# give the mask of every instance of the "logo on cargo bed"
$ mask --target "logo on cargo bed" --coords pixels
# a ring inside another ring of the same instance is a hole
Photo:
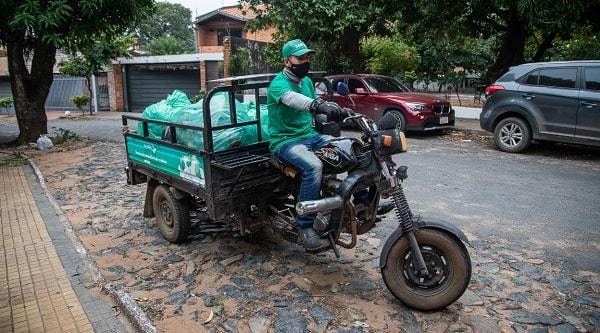
[[[156,146],[155,146],[151,144],[144,144],[144,149],[146,149],[152,151],[152,154],[156,154],[157,149]]]

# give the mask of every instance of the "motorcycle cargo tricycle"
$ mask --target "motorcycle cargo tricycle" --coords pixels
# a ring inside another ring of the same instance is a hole
[[[409,307],[420,310],[434,310],[444,308],[458,299],[467,288],[471,275],[471,264],[466,245],[468,241],[464,233],[451,224],[440,220],[422,218],[412,214],[401,183],[407,179],[407,166],[398,166],[392,157],[407,151],[406,137],[395,126],[394,117],[385,115],[376,123],[360,113],[352,113],[342,122],[360,131],[360,138],[340,136],[340,124],[328,121],[324,115],[315,115],[316,131],[336,137],[324,147],[314,152],[321,159],[323,166],[321,200],[295,202],[300,183],[297,171],[272,158],[261,124],[261,94],[269,84],[268,80],[251,83],[236,81],[211,89],[204,98],[202,118],[192,125],[127,115],[123,116],[124,133],[127,152],[127,184],[147,184],[143,216],[156,218],[161,233],[168,241],[177,243],[187,240],[190,228],[190,212],[202,211],[211,222],[223,224],[245,236],[267,226],[288,241],[296,242],[298,235],[294,222],[296,214],[317,213],[314,228],[321,236],[329,241],[328,245],[312,252],[332,250],[339,257],[338,246],[350,249],[357,245],[357,236],[368,232],[376,226],[378,209],[381,199],[390,198],[398,227],[387,238],[381,251],[379,266],[385,283],[393,295]],[[225,130],[252,127],[254,142],[215,150],[215,136]],[[211,101],[218,93],[228,98],[230,123],[214,125],[211,116]],[[256,109],[255,118],[248,121],[238,117],[235,100],[249,97],[253,99]],[[182,143],[179,135],[192,132],[203,140],[200,147]],[[149,136],[149,125],[164,127],[163,135],[159,138]],[[348,87],[342,84],[337,87],[338,94],[348,95]],[[127,128],[127,121],[139,122],[137,131]],[[330,99],[333,89],[328,81],[324,80]]]

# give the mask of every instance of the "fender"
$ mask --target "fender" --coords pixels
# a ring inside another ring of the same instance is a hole
[[[414,220],[415,229],[422,229],[426,228],[439,230],[447,233],[462,241],[463,243],[471,245],[467,237],[460,229],[449,222],[440,219],[432,218],[422,219],[416,216]],[[380,258],[379,268],[385,267],[388,254],[393,244],[403,236],[403,231],[399,226],[388,238],[384,244]]]

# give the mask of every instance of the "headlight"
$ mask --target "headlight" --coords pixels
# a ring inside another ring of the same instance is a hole
[[[429,110],[429,108],[426,104],[418,103],[406,103],[407,106],[413,111],[420,112]]]

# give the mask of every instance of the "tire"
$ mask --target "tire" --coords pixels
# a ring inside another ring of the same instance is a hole
[[[520,153],[527,149],[531,143],[531,131],[527,123],[522,118],[510,117],[500,121],[495,127],[494,132],[494,140],[497,148],[502,151],[512,153]]]
[[[176,199],[173,193],[164,185],[160,185],[155,188],[153,195],[153,206],[154,212],[159,229],[164,238],[168,241],[174,243],[179,243],[187,239],[190,230],[189,209],[187,203],[183,200]]]
[[[406,131],[406,119],[402,112],[398,110],[390,110],[389,113],[395,117],[397,121],[396,128],[397,129],[404,132]]]
[[[433,253],[437,254],[437,261],[442,267],[442,275],[430,280],[425,280],[421,283],[430,285],[418,285],[412,280],[407,272],[411,269],[410,246],[407,237],[402,237],[395,242],[388,253],[386,264],[382,269],[383,280],[392,294],[407,306],[422,311],[430,311],[444,308],[457,300],[467,288],[471,277],[471,265],[469,256],[466,249],[459,240],[444,232],[432,229],[421,229],[414,232],[428,267],[431,272],[434,258]]]

